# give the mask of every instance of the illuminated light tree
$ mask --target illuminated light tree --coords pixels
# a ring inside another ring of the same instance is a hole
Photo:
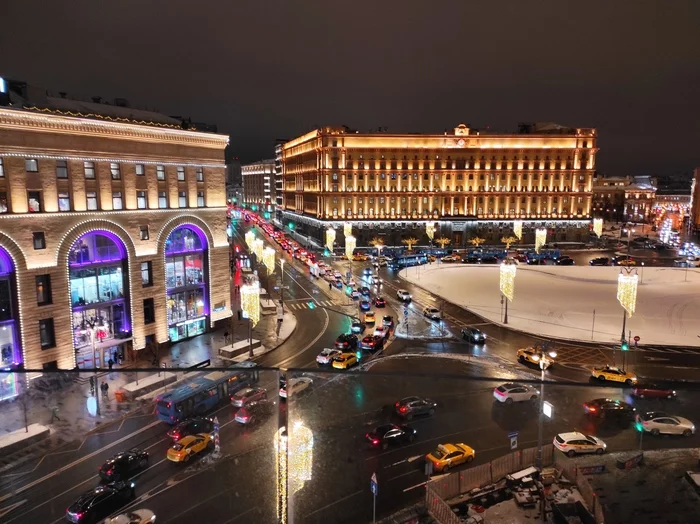
[[[336,240],[336,233],[335,229],[329,227],[326,231],[326,242],[325,244],[329,251],[333,252],[335,240]]]
[[[513,224],[513,228],[514,234],[520,241],[522,238],[523,221],[521,220],[514,220]]]
[[[248,231],[245,235],[245,241],[249,249],[252,250],[253,248],[253,243],[255,240],[255,233],[252,231]]]
[[[345,222],[344,225],[344,235],[345,237],[352,236],[352,224],[349,222]]]
[[[252,249],[259,261],[261,258],[262,260],[264,243],[262,239],[255,239],[253,242],[253,247]]]
[[[251,283],[240,286],[241,308],[242,310],[253,326],[254,326],[260,321],[260,287],[258,281],[255,281]]]
[[[499,288],[502,294],[506,297],[505,306],[504,324],[508,324],[508,302],[512,302],[514,295],[514,280],[516,275],[517,265],[510,263],[504,262],[500,265],[499,284]]]
[[[439,237],[434,241],[443,249],[452,242],[449,238],[442,236],[444,237]]]
[[[354,250],[356,246],[356,238],[351,235],[345,237],[345,252],[347,259],[351,261],[353,257]]]
[[[270,247],[266,247],[263,251],[262,261],[265,266],[270,274],[274,271],[275,263],[275,250]]]
[[[437,228],[436,227],[436,223],[434,222],[427,222],[426,225],[426,233],[429,239],[432,241],[434,237]]]
[[[408,237],[401,240],[401,242],[405,245],[406,245],[409,251],[418,243],[418,239],[414,237]]]
[[[375,248],[377,249],[378,255],[378,257],[381,253],[381,249],[385,246],[384,241],[382,238],[378,237],[374,237],[369,243],[371,245]]]
[[[618,277],[617,298],[630,319],[635,311],[638,285],[638,274],[628,274],[622,271],[621,271]]]
[[[485,239],[477,236],[469,240],[469,241],[474,247],[479,248],[484,242],[485,244]]]
[[[538,228],[535,232],[535,251],[539,254],[541,248],[546,244],[547,236],[547,228]]]
[[[506,246],[506,250],[509,250],[511,245],[512,244],[518,241],[518,238],[515,236],[505,236],[501,238],[501,242],[503,242]]]
[[[289,519],[288,513],[291,500],[296,493],[304,487],[305,483],[312,478],[313,455],[314,441],[313,433],[309,428],[305,427],[301,421],[297,420],[288,430],[284,427],[279,429],[274,438],[274,446],[277,456],[277,510],[278,522],[286,524]]]
[[[593,221],[593,231],[597,236],[599,238],[601,237],[603,229],[603,219],[601,218],[594,218]]]

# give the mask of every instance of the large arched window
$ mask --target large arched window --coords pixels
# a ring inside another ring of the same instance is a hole
[[[129,317],[127,252],[121,240],[114,234],[104,231],[96,231],[81,236],[72,246],[68,256],[70,281],[73,338],[76,351],[77,364],[81,368],[106,367],[109,360],[116,353],[123,359],[123,342],[130,337],[131,330]]]
[[[209,312],[206,286],[207,264],[207,238],[200,230],[189,224],[177,228],[171,232],[165,242],[166,312],[170,340],[174,342],[204,333]]]
[[[0,364],[3,369],[22,364],[22,351],[19,333],[19,319],[15,268],[12,259],[4,248],[0,247]],[[16,377],[14,373],[8,373],[0,376],[0,400],[11,398],[18,395]]]

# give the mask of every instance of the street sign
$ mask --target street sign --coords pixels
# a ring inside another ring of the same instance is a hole
[[[215,417],[213,421],[214,423],[214,442],[215,452],[218,453],[220,452],[220,442],[219,433],[220,427],[218,419],[218,417]]]
[[[510,439],[510,449],[513,450],[517,449],[518,445],[518,432],[512,432],[508,434],[508,438]]]
[[[371,491],[375,497],[377,496],[378,492],[378,484],[377,480],[376,473],[373,473],[370,480],[370,487]]]
[[[408,309],[404,309],[404,316],[407,317],[408,315]]]
[[[640,340],[640,336],[635,336],[633,339],[635,343],[639,342]]]

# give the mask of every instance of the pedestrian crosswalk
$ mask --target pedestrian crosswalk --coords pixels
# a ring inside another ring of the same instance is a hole
[[[317,307],[337,307],[339,306],[332,301],[328,300],[310,300],[306,301],[290,302],[285,302],[285,307],[287,307],[294,312],[294,310],[311,309],[308,303],[313,303]]]

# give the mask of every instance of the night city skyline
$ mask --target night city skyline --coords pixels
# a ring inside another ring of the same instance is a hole
[[[700,40],[694,23],[700,18],[700,4],[693,1],[675,2],[672,10],[657,2],[593,2],[585,5],[567,1],[529,3],[513,2],[380,2],[357,2],[339,12],[319,1],[202,4],[192,13],[189,3],[172,0],[167,11],[155,4],[124,2],[108,11],[91,2],[76,1],[67,12],[65,5],[31,1],[7,5],[6,20],[14,20],[1,33],[2,75],[73,95],[127,98],[134,107],[147,107],[217,125],[220,132],[231,133],[232,152],[246,162],[271,157],[275,138],[291,138],[317,126],[342,125],[364,130],[386,127],[391,132],[441,132],[465,121],[474,128],[513,131],[519,122],[553,121],[566,126],[598,128],[600,139],[599,171],[609,175],[689,173],[700,161],[696,146],[700,124],[687,116],[700,114],[700,103],[693,92],[700,81]]]

